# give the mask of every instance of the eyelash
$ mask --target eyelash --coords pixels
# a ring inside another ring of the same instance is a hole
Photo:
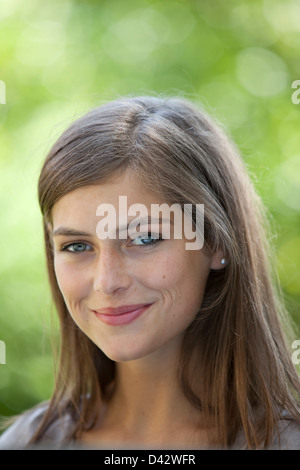
[[[163,239],[159,233],[158,238],[151,238],[151,232],[148,232],[148,234],[144,234],[140,235],[133,240],[131,241],[138,239],[142,240],[148,237],[149,238],[152,240],[150,243],[139,245],[132,245],[135,246],[141,247],[145,246],[149,246],[153,247],[157,245],[159,242],[163,241]]]
[[[90,248],[90,245],[84,242],[74,242],[66,244],[61,247],[60,251],[75,254],[81,253],[87,251],[92,251],[90,250],[84,249],[84,250],[78,252],[69,250],[69,248],[74,246],[77,245],[81,245],[85,247],[86,248],[88,245]]]
[[[79,254],[88,251],[93,251],[91,250],[87,250],[86,247],[90,247],[92,246],[84,242],[78,241],[76,242],[68,243],[62,246],[60,250],[60,251],[75,254]],[[151,231],[147,234],[139,235],[139,236],[132,240],[133,241],[137,240],[138,239],[142,240],[148,237],[152,240],[150,243],[143,244],[139,245],[133,245],[131,246],[141,247],[145,247],[149,246],[153,247],[157,245],[159,242],[163,241],[163,239],[160,234],[157,238],[153,238],[151,239]],[[76,245],[81,245],[85,247],[85,249],[83,250],[77,251],[73,251],[69,250],[70,247],[74,247]]]

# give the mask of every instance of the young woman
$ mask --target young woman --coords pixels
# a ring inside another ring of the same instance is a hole
[[[287,317],[278,293],[267,236],[266,217],[239,155],[222,130],[203,112],[185,100],[173,98],[138,97],[122,99],[100,106],[72,124],[55,143],[44,163],[39,180],[39,200],[44,219],[45,241],[49,276],[53,297],[60,320],[61,336],[60,359],[55,388],[51,400],[25,413],[1,436],[0,448],[23,447],[35,445],[80,446],[132,448],[300,448],[300,381],[292,362],[286,334]],[[175,222],[175,212],[153,219],[151,209],[164,204],[170,209],[174,203],[183,215],[186,207],[193,209],[191,213],[197,237],[199,208],[203,207],[204,243],[187,247],[191,239],[183,229],[181,238],[174,235],[181,222]],[[129,234],[134,208],[144,209],[146,214]]]

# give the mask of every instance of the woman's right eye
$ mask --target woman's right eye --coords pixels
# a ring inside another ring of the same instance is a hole
[[[61,251],[65,252],[76,253],[81,253],[87,251],[92,251],[92,247],[85,243],[80,242],[76,243],[73,243],[65,245],[62,247]]]

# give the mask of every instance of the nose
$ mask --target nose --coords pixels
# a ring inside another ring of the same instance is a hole
[[[123,254],[118,250],[112,247],[106,247],[102,248],[94,272],[94,289],[99,292],[105,295],[111,295],[128,288],[131,283],[131,278]]]

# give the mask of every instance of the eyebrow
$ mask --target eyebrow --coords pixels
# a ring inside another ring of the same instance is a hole
[[[56,229],[52,232],[52,237],[65,236],[82,236],[87,237],[91,236],[91,234],[87,232],[81,231],[74,229],[66,227],[61,226]],[[140,225],[146,223],[170,223],[174,225],[172,221],[169,219],[164,218],[160,219],[156,218],[151,218],[150,216],[148,217],[138,218],[134,218],[126,225],[116,228],[116,232],[119,233],[120,231],[127,230],[129,226],[132,221],[136,221]]]
[[[86,232],[76,230],[71,228],[63,227],[59,227],[52,232],[52,235],[53,237],[58,236],[90,236],[90,234]]]

